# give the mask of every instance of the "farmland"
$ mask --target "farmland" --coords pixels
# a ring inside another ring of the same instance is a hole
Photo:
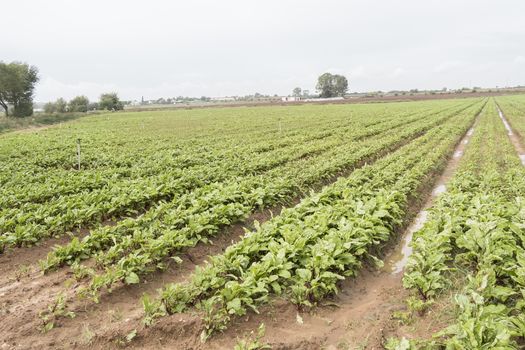
[[[0,134],[0,292],[0,347],[5,348],[110,348],[227,349],[262,349],[264,343],[274,349],[332,349],[345,348],[432,349],[520,349],[525,342],[525,95],[391,103],[277,106],[126,112],[92,115],[48,128]]]

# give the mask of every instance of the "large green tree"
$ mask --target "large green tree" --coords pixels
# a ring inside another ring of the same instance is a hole
[[[70,101],[68,105],[69,109],[68,107],[69,112],[87,112],[89,103],[89,99],[85,96],[77,96]]]
[[[123,108],[123,104],[120,100],[117,94],[118,93],[106,93],[101,95],[99,104],[99,108],[105,110],[122,110]]]
[[[32,115],[33,111],[33,95],[35,86],[39,79],[38,70],[35,66],[30,66],[25,63],[17,62],[5,63],[0,60],[0,105],[5,110],[6,116],[9,116],[9,106],[13,105],[13,111],[12,115],[16,117],[23,117]]]
[[[329,97],[343,96],[348,89],[348,82],[347,78],[341,75],[333,74],[329,73],[325,73],[319,76],[316,88],[320,95],[320,97],[326,98]]]

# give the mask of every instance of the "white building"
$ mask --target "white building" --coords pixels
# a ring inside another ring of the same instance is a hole
[[[307,102],[322,102],[337,101],[344,100],[344,97],[340,97],[339,95],[339,97],[321,98],[312,98],[304,100]]]
[[[234,97],[213,97],[209,100],[211,101],[218,102],[227,102],[234,101],[237,99]]]

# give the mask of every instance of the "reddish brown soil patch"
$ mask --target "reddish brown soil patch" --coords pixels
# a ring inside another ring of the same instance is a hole
[[[70,238],[50,239],[35,247],[13,249],[0,257],[0,315],[4,319],[0,326],[0,345],[7,349],[34,349],[41,348],[68,349],[85,345],[90,347],[99,343],[100,349],[107,349],[109,345],[118,347],[122,339],[133,330],[143,330],[142,322],[143,312],[140,299],[144,293],[155,294],[157,289],[170,282],[180,282],[189,276],[196,266],[203,263],[208,256],[218,254],[244,234],[244,227],[252,228],[255,220],[263,222],[282,211],[280,207],[255,213],[245,221],[227,228],[213,240],[213,244],[202,244],[181,254],[183,258],[182,264],[171,264],[166,271],[150,274],[141,284],[128,286],[120,285],[115,287],[112,293],[103,293],[99,305],[89,300],[80,300],[74,296],[83,283],[77,283],[72,278],[72,274],[67,267],[45,275],[38,271],[37,259],[44,258],[54,244],[67,242]],[[38,331],[42,324],[38,314],[54,301],[60,293],[64,293],[68,299],[68,309],[76,313],[76,318],[58,320],[56,327],[47,333]],[[188,332],[188,326],[191,322],[183,320],[178,325],[178,332]],[[151,330],[150,334],[162,333],[161,329]],[[180,349],[186,349],[186,344]]]

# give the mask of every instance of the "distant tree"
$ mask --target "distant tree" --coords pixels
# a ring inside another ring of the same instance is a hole
[[[99,103],[97,102],[90,102],[88,106],[88,110],[91,111],[100,109],[99,108]]]
[[[13,105],[13,117],[23,117],[32,115],[33,111],[33,98],[34,88],[39,79],[38,70],[35,66],[29,66],[28,64],[19,62],[5,63],[0,60],[0,105],[4,109],[6,116],[9,116],[9,105]]]
[[[297,87],[293,89],[292,95],[295,97],[301,97],[301,95],[302,89],[299,87]]]
[[[335,75],[335,95],[338,96],[344,96],[348,89],[348,82],[347,78],[341,75]]]
[[[107,110],[121,110],[123,109],[123,105],[118,96],[117,93],[105,93],[100,96],[99,107],[100,109]]]
[[[333,75],[330,73],[325,73],[318,77],[318,81],[316,87],[317,91],[320,93],[320,97],[328,97],[343,96],[348,89],[348,82],[345,76],[339,75]]]
[[[44,112],[50,114],[55,113],[56,111],[56,104],[52,102],[49,102],[44,105]]]
[[[82,95],[83,96],[78,96],[74,98],[69,102],[68,107],[68,111],[71,112],[87,112],[89,103],[89,99],[87,97]]]
[[[55,108],[57,113],[65,113],[67,110],[67,102],[62,98],[58,98],[55,103]]]
[[[332,97],[333,95],[333,75],[330,73],[325,73],[318,77],[318,81],[316,87],[316,88],[320,95],[320,97]]]

